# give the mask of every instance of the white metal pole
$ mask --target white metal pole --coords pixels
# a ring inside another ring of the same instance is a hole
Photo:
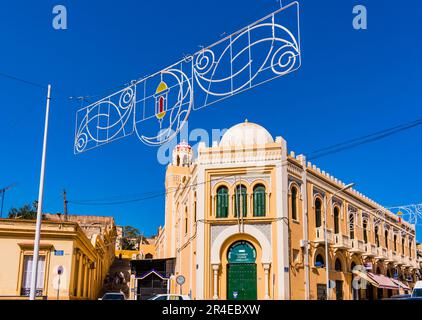
[[[36,293],[37,275],[38,269],[39,249],[40,235],[41,231],[42,209],[43,202],[44,182],[45,173],[46,155],[47,139],[48,127],[49,113],[50,103],[51,85],[48,85],[47,99],[46,106],[45,122],[44,133],[43,145],[41,165],[40,179],[37,212],[37,216],[36,225],[34,246],[32,266],[31,282],[30,291],[30,300],[35,300]]]

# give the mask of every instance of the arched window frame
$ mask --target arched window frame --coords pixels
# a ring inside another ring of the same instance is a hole
[[[375,236],[375,242],[377,247],[380,247],[379,234],[379,226],[377,226],[379,225],[375,226],[374,230]]]
[[[247,217],[248,207],[248,190],[246,185],[242,183],[241,184],[237,184],[234,188],[234,193],[233,191],[234,197],[234,216],[237,217],[238,209],[242,215],[243,212],[243,217]],[[240,197],[242,197],[242,209],[240,206]],[[238,201],[239,199],[239,203],[238,205]]]
[[[397,238],[398,238],[396,233],[394,233],[393,238],[393,248],[396,253],[397,251]]]
[[[367,218],[362,218],[362,222],[363,236],[364,243],[368,243],[368,231],[369,219]]]
[[[314,266],[317,267],[317,262],[322,262],[322,266],[321,266],[322,268],[325,267],[325,263],[326,263],[324,254],[320,252],[316,251],[318,252],[315,253]]]
[[[340,221],[340,217],[341,213],[340,212],[340,208],[338,205],[334,205],[333,211],[334,229],[334,233],[337,234],[341,233]]]
[[[322,219],[323,203],[322,199],[320,196],[316,196],[314,199],[314,205],[315,223],[315,227],[317,228],[322,227]],[[317,203],[319,203],[319,207],[318,209]]]
[[[299,204],[301,199],[300,186],[295,182],[291,182],[289,187],[290,203],[291,218],[295,221],[299,221],[299,215],[300,211],[299,208]]]
[[[215,214],[216,218],[227,218],[229,214],[229,189],[227,185],[223,184],[216,187],[216,203]]]
[[[262,183],[256,183],[253,187],[253,216],[256,217],[264,217],[266,216],[267,206],[266,194],[267,190],[265,185]]]
[[[334,267],[335,271],[340,272],[344,271],[343,270],[343,264],[340,258],[338,256],[335,260],[335,264]]]
[[[356,216],[356,212],[350,211],[348,213],[348,224],[349,236],[351,240],[355,239],[355,226],[357,217]]]

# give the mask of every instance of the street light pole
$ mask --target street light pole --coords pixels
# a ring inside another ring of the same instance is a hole
[[[334,196],[354,186],[354,183],[350,183],[339,190],[332,194],[328,200],[326,196],[325,198],[324,213],[324,233],[325,247],[326,267],[325,265],[326,271],[326,295],[328,301],[329,299],[329,292],[330,287],[329,282],[329,255],[328,244],[327,223],[327,208],[328,204]]]
[[[30,292],[30,300],[35,300],[36,293],[37,275],[38,269],[39,251],[40,235],[41,231],[42,209],[43,202],[44,184],[45,171],[46,157],[46,152],[48,131],[48,127],[49,113],[50,103],[51,85],[48,85],[46,108],[45,121],[44,134],[42,154],[41,167],[40,177],[39,192],[37,210],[37,215],[34,245],[32,267],[31,279]]]

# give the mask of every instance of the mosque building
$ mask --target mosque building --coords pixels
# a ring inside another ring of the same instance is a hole
[[[307,161],[304,156],[288,152],[287,143],[282,137],[273,138],[267,130],[258,124],[246,121],[230,128],[223,136],[220,142],[210,147],[201,142],[195,160],[191,146],[182,141],[173,151],[173,160],[166,171],[165,225],[160,230],[156,240],[156,259],[174,258],[174,275],[170,277],[168,287],[171,292],[189,294],[195,299],[377,299],[408,291],[420,276],[417,263],[415,230],[413,225],[401,220],[400,217]],[[182,274],[186,281],[180,287],[174,279]],[[329,281],[327,298],[327,264]],[[328,242],[328,257],[326,253],[325,242]]]

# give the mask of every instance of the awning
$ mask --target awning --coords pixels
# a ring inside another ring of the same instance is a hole
[[[406,290],[411,290],[411,288],[407,285],[400,281],[395,279],[392,279],[392,281],[396,283],[401,289]]]
[[[385,289],[390,289],[399,290],[399,285],[396,283],[392,281],[395,279],[392,279],[383,275],[379,275],[369,272],[364,273],[364,272],[356,270],[353,270],[353,273],[362,278],[366,280],[376,287],[378,288]]]

